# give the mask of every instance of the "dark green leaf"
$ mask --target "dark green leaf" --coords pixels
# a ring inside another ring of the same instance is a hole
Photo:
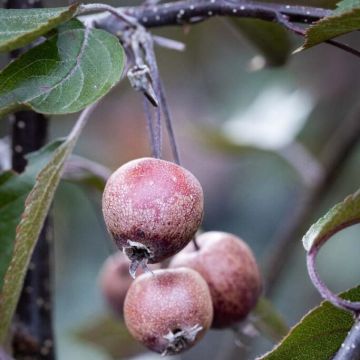
[[[308,251],[315,245],[320,243],[331,236],[331,235],[344,228],[353,224],[360,222],[360,189],[354,194],[349,196],[342,202],[337,204],[332,208],[310,228],[303,238],[303,244],[306,250]]]
[[[75,335],[78,340],[89,343],[102,349],[113,359],[124,359],[144,351],[141,347],[138,342],[135,341],[128,331],[122,319],[118,319],[108,316],[103,316],[93,321],[77,331],[76,331]]]
[[[102,30],[85,28],[75,19],[59,27],[59,32],[48,40],[27,52],[4,69],[0,74],[0,116],[19,108],[29,107],[38,112],[43,113],[56,114],[77,112],[102,97],[119,81],[124,65],[124,53],[116,37]]]
[[[270,301],[262,297],[258,302],[250,317],[250,320],[257,330],[265,336],[275,343],[279,341],[288,333],[289,329],[285,322],[283,318],[273,306]]]
[[[330,303],[326,301],[319,306],[307,314],[290,332],[286,338],[273,350],[259,359],[266,360],[329,360],[339,348],[351,327],[354,323],[353,317],[351,313],[335,307]],[[342,294],[341,297],[353,301],[360,301],[360,286]]]
[[[25,199],[35,184],[36,178],[42,167],[48,162],[54,151],[54,146],[59,146],[55,144],[54,145],[43,149],[31,156],[25,172],[20,175],[16,175],[13,171],[8,171],[0,175],[0,262],[0,289],[2,288],[4,276],[7,268],[10,262],[16,233],[16,227],[20,220],[24,207]]]
[[[242,19],[232,18],[231,20],[235,26],[260,52],[265,57],[267,66],[280,66],[285,64],[288,59],[291,52],[290,41],[286,30],[278,24],[257,19]]]
[[[345,0],[338,3],[338,7],[334,12],[332,16],[324,18],[310,26],[307,30],[306,33],[304,45],[297,50],[300,51],[309,48],[325,41],[360,29],[360,0]]]
[[[73,150],[81,131],[87,119],[87,116],[81,116],[66,141],[55,141],[29,158],[30,164],[24,174],[17,176],[7,173],[0,181],[1,189],[5,188],[2,193],[0,208],[5,216],[0,218],[0,223],[10,220],[10,227],[6,227],[2,230],[15,236],[12,255],[10,263],[6,270],[2,287],[0,293],[0,344],[5,342],[14,311],[16,307],[30,259],[40,233],[59,182],[62,171],[66,160]],[[23,210],[19,220],[19,214],[25,199]],[[36,175],[34,187],[30,188]]]
[[[40,36],[46,33],[50,30],[67,21],[73,17],[77,11],[78,5],[72,5],[68,7],[41,9],[0,9],[0,51],[9,51],[23,46],[31,42]]]

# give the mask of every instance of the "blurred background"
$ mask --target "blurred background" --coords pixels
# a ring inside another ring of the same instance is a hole
[[[328,45],[323,45],[291,56],[284,67],[263,67],[264,61],[258,49],[230,23],[222,19],[213,19],[192,27],[157,29],[154,33],[185,42],[185,52],[157,49],[160,71],[166,88],[183,165],[197,176],[205,191],[205,213],[203,229],[232,232],[243,238],[252,248],[261,267],[265,265],[272,253],[273,245],[292,219],[308,188],[316,182],[322,171],[321,156],[329,148],[357,104],[360,87],[359,59]],[[120,320],[115,320],[105,305],[97,285],[98,273],[104,261],[115,250],[105,229],[101,211],[101,193],[95,189],[63,181],[58,191],[53,208],[55,231],[56,296],[55,319],[59,359],[99,360],[112,359],[159,359],[131,340]],[[114,170],[128,160],[151,155],[140,94],[133,92],[126,78],[103,99],[81,136],[76,153]],[[305,253],[298,233],[291,250],[286,255],[285,268],[272,293],[272,300],[289,325],[293,325],[321,300],[308,278],[305,262]],[[333,291],[342,291],[359,284],[360,225],[356,225],[339,233],[325,246],[319,257],[319,267],[322,277]],[[229,330],[210,332],[200,344],[178,359],[250,359],[271,349],[274,344],[258,335],[246,355],[238,343],[238,335]],[[348,157],[344,166],[320,203],[316,203],[311,216],[314,221],[336,203],[360,187],[360,145]],[[67,135],[78,115],[52,117],[50,139]],[[288,45],[291,51],[300,46],[302,40],[289,33]],[[357,34],[342,38],[347,44],[358,45]],[[134,1],[106,1],[113,5],[131,5],[139,3]],[[171,159],[171,153],[164,135],[164,158]],[[0,125],[0,136],[6,136],[9,126],[3,121]],[[67,1],[44,1],[46,6],[66,5]],[[311,5],[311,1],[293,2]],[[330,6],[334,1],[322,1]],[[320,6],[319,0],[312,3]]]

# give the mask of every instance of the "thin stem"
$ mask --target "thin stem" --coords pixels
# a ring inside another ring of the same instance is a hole
[[[125,22],[129,25],[133,27],[137,27],[138,23],[135,19],[130,16],[126,14],[121,10],[106,4],[96,3],[92,3],[94,4],[81,4],[78,10],[78,14],[81,14],[89,12],[107,11],[109,12],[117,18]]]
[[[145,96],[143,99],[143,103],[146,120],[147,126],[151,148],[152,156],[159,159],[159,155],[157,151],[156,140],[157,142],[154,130],[153,119],[153,110],[150,106],[148,99]]]
[[[138,7],[130,7],[125,10],[135,18],[145,27],[155,27],[169,25],[179,25],[196,23],[207,19],[216,16],[249,17],[272,21],[277,21],[277,15],[282,14],[286,15],[290,21],[293,21],[307,24],[332,14],[332,10],[310,7],[264,3],[256,1],[244,1],[219,0],[209,1],[189,0],[187,1],[176,1],[172,3],[161,4],[150,8]]]
[[[339,350],[332,360],[349,360],[360,359],[360,316],[357,316],[354,324],[341,346]]]
[[[305,29],[294,26],[292,22],[302,23],[307,25],[322,18],[332,15],[333,11],[325,9],[310,7],[263,3],[255,1],[250,2],[246,1],[239,1],[235,2],[228,0],[216,0],[208,2],[199,2],[199,0],[191,0],[189,1],[179,1],[151,6],[152,7],[142,6],[125,8],[126,13],[131,15],[132,19],[137,21],[141,25],[147,28],[175,25],[194,24],[204,21],[215,16],[226,16],[244,18],[255,18],[270,21],[275,21],[289,30],[301,36],[305,36]],[[102,17],[95,21],[97,26],[115,34],[122,30],[122,25],[111,17]],[[360,51],[352,48],[335,40],[329,40],[324,42],[341,49],[360,58]]]
[[[163,84],[161,80],[161,78],[159,81],[160,99],[165,119],[165,122],[168,134],[174,160],[179,166],[180,164],[180,156],[172,123],[172,119],[169,107],[167,101]]]
[[[196,251],[200,250],[200,246],[198,244],[196,238],[196,234],[192,239],[192,241]]]
[[[321,279],[318,273],[316,266],[316,259],[319,251],[324,242],[314,247],[307,253],[307,266],[309,275],[312,282],[319,292],[323,298],[329,301],[335,306],[339,308],[357,313],[359,313],[360,309],[360,302],[354,302],[343,299],[338,296],[331,291],[325,284]]]
[[[151,77],[154,82],[154,90],[157,98],[159,98],[160,90],[160,77],[155,55],[153,41],[150,35],[147,34],[145,35],[146,39],[142,44],[144,47],[146,60],[150,68]],[[157,157],[161,158],[162,148],[162,131],[161,114],[161,110],[159,106],[155,108],[156,114],[156,119],[154,128],[155,138],[156,151]]]

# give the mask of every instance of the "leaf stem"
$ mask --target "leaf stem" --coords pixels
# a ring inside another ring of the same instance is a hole
[[[325,284],[321,279],[318,273],[316,266],[316,259],[319,251],[321,247],[326,241],[324,241],[319,244],[313,246],[307,254],[307,266],[310,278],[312,282],[319,292],[323,298],[327,300],[337,307],[345,310],[353,312],[357,314],[360,312],[360,302],[354,302],[347,300],[341,298],[332,292]]]
[[[357,316],[354,324],[341,346],[339,350],[332,360],[349,360],[360,359],[360,316]]]

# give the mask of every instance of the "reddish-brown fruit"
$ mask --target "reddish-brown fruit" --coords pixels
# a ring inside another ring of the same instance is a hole
[[[244,319],[255,306],[261,293],[261,276],[255,259],[251,250],[244,241],[234,235],[227,233],[214,231],[203,233],[196,239],[200,248],[197,252],[192,243],[173,258],[169,266],[174,267],[185,266],[193,269],[199,272],[207,282],[211,293],[214,310],[213,328],[222,328],[230,326]]]
[[[117,253],[108,257],[104,263],[99,275],[99,286],[104,297],[107,303],[116,315],[122,316],[123,312],[123,307],[126,294],[133,280],[129,273],[130,260],[122,253],[117,251]],[[154,264],[149,267],[150,271],[157,269],[161,266],[158,264]],[[138,273],[141,274],[145,271],[139,268]]]
[[[120,249],[124,249],[129,258],[133,261],[135,267],[140,263],[144,263],[144,258],[150,263],[159,262],[173,255],[182,249],[192,238],[200,225],[203,214],[203,192],[200,183],[189,171],[171,162],[152,158],[143,158],[128,162],[112,174],[106,185],[103,196],[103,214],[108,229]]]
[[[176,269],[156,270],[152,274],[144,274],[136,278],[128,290],[124,306],[124,314],[126,325],[133,336],[151,350],[164,354],[172,354],[179,353],[188,349],[201,339],[211,324],[213,315],[213,309],[209,289],[204,279],[196,272],[191,269],[180,268]]]

